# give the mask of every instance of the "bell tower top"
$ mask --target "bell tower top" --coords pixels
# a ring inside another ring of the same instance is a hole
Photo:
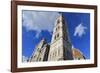
[[[56,19],[54,26],[53,34],[51,42],[51,44],[61,37],[65,40],[66,40],[70,39],[68,37],[68,33],[65,21],[62,13],[60,12],[59,11],[59,15]]]
[[[57,26],[61,21],[62,23],[63,17],[62,12],[61,14],[59,11],[59,16],[57,18],[55,22],[55,26]]]

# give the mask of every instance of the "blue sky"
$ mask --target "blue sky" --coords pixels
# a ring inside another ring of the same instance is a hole
[[[59,13],[57,12],[52,12],[36,11],[23,10],[22,13],[22,54],[24,58],[29,58],[32,54],[33,50],[34,52],[35,47],[39,42],[42,38],[45,38],[49,44],[51,40],[51,39],[54,26],[55,21],[56,19],[59,15]],[[68,12],[64,12],[62,13],[67,24],[67,26],[70,38],[71,42],[73,46],[74,47],[80,50],[88,60],[90,57],[90,14],[88,13],[74,13]]]

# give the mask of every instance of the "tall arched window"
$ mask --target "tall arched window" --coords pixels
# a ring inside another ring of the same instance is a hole
[[[41,58],[39,58],[39,61],[41,61]]]
[[[61,23],[60,22],[59,18],[57,21],[57,24]]]
[[[59,32],[57,35],[57,39],[59,36]]]

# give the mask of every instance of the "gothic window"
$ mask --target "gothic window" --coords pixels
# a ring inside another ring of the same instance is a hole
[[[57,24],[61,23],[60,22],[59,18],[57,21]]]
[[[58,25],[58,30],[60,28]]]
[[[77,59],[80,60],[80,58]]]
[[[43,50],[39,50],[40,54],[42,51]]]
[[[54,52],[53,55],[54,57]]]
[[[59,37],[59,33],[57,34],[56,34],[54,38],[55,40]]]
[[[58,26],[56,29],[56,31],[58,31],[60,27]]]
[[[57,32],[57,27],[56,30]]]
[[[51,59],[51,55],[50,53],[50,57]]]
[[[53,51],[53,59],[55,57],[55,53]]]
[[[39,58],[39,61],[41,61],[41,58]]]
[[[36,56],[37,55],[34,55],[34,59]]]
[[[57,35],[57,39],[59,36],[59,32]]]

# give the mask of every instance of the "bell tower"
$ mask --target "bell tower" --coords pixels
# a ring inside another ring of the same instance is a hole
[[[73,59],[72,54],[72,48],[71,50],[72,46],[68,35],[68,29],[67,29],[65,21],[62,13],[59,13],[59,15],[56,20],[55,23],[52,37],[51,41],[49,54],[48,59],[48,61],[52,61],[65,60],[72,60]]]

